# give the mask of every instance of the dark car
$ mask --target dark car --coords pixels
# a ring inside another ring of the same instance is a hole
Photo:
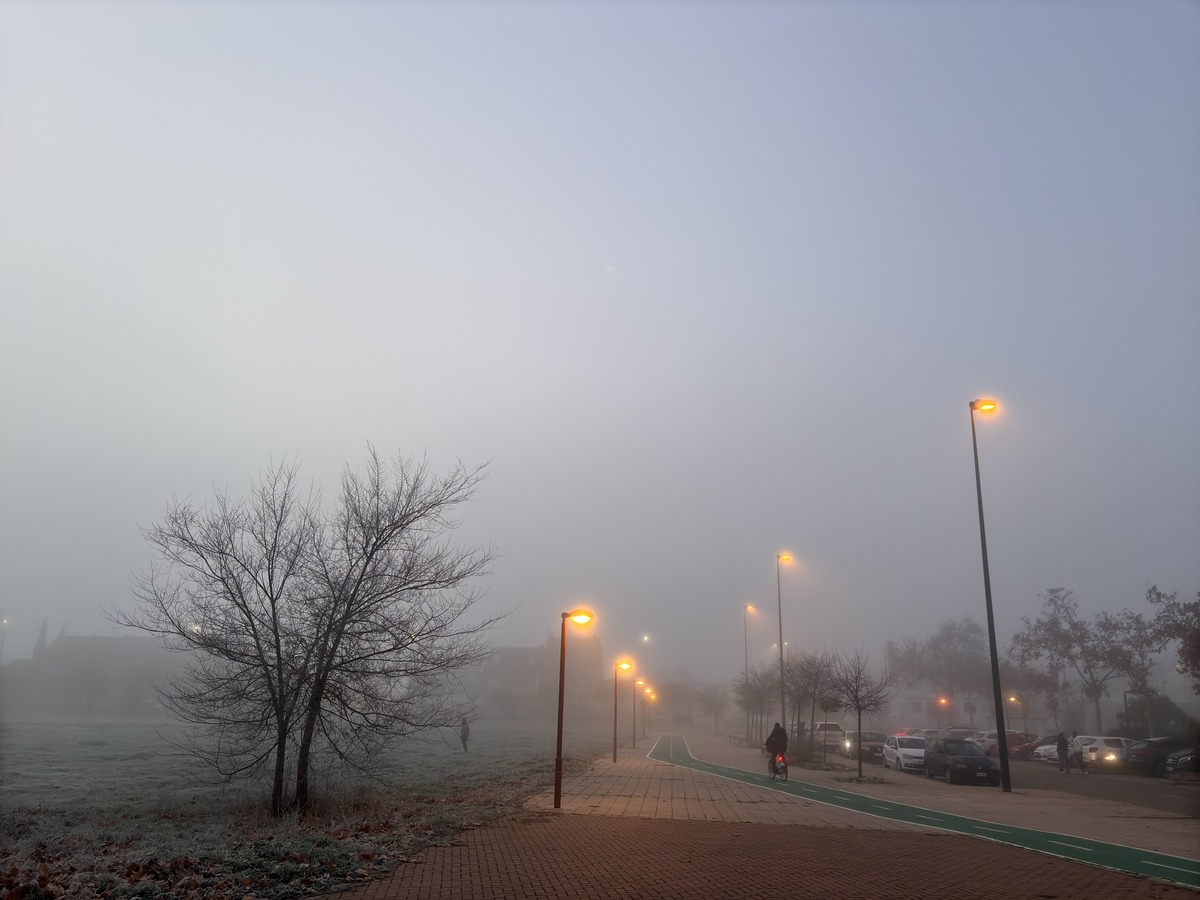
[[[1177,751],[1190,746],[1190,742],[1182,738],[1165,736],[1138,741],[1116,754],[1116,758],[1104,769],[1108,771],[1133,772],[1156,776],[1164,776],[1167,758]]]
[[[1057,736],[1035,737],[1024,743],[1014,746],[1009,746],[1009,754],[1010,758],[1015,759],[1027,760],[1031,759],[1034,751],[1041,746],[1052,745],[1057,743]]]
[[[841,753],[849,759],[856,759],[860,758],[864,761],[882,761],[884,743],[888,735],[881,732],[872,732],[868,731],[860,732],[847,732],[841,746]]]
[[[986,755],[976,743],[964,738],[936,738],[925,751],[925,770],[928,778],[944,775],[948,782],[983,783],[995,786],[1000,784],[1000,770],[998,764]]]
[[[1181,749],[1168,756],[1164,764],[1165,774],[1170,775],[1189,773],[1200,773],[1200,748],[1194,746]]]

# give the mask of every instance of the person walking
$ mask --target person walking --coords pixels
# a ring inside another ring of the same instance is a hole
[[[466,717],[463,717],[461,721],[460,738],[464,752],[468,752],[468,740],[470,732],[470,728]]]
[[[1060,732],[1057,738],[1056,747],[1059,764],[1059,772],[1070,774],[1070,761],[1069,757],[1070,745],[1066,737],[1064,732]]]

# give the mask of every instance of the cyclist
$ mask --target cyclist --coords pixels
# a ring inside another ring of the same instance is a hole
[[[781,724],[777,722],[764,744],[771,755],[770,770],[774,771],[776,758],[781,755],[785,755],[788,747],[788,737],[786,731],[782,728]]]

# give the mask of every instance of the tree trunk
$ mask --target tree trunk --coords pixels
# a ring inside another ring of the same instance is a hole
[[[313,685],[306,711],[297,757],[296,790],[296,800],[299,816],[304,816],[310,808],[309,783],[309,768],[312,741],[323,700],[324,682],[322,681]]]
[[[277,729],[277,740],[276,755],[273,779],[271,803],[271,813],[273,817],[281,817],[283,813],[284,784],[287,730],[285,725],[280,724]]]

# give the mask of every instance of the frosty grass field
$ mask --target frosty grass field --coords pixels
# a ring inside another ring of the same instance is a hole
[[[281,898],[310,896],[385,870],[422,847],[447,839],[460,830],[515,811],[525,797],[552,785],[555,730],[552,723],[503,723],[482,718],[471,725],[470,753],[463,753],[455,731],[438,732],[405,742],[385,767],[388,785],[366,780],[319,782],[315,815],[298,823],[293,815],[274,821],[265,814],[267,787],[245,782],[216,786],[200,783],[196,761],[161,738],[172,727],[167,722],[63,720],[0,723],[0,894],[23,888],[23,897],[82,897]],[[584,765],[604,750],[604,734],[575,732],[564,737],[568,771]]]

